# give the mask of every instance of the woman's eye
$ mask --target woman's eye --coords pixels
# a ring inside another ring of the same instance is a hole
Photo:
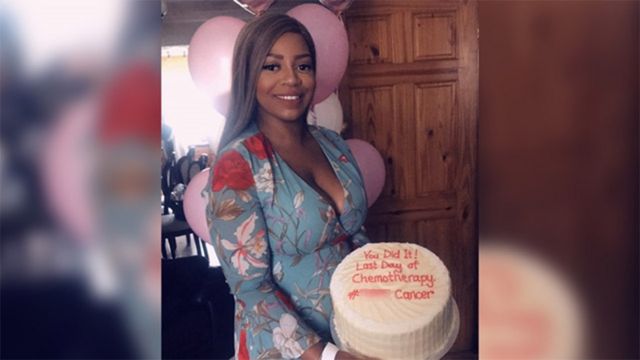
[[[275,64],[267,64],[262,67],[263,70],[272,71],[274,71],[278,69],[279,69],[279,65]]]
[[[298,66],[298,67],[300,71],[308,72],[313,70],[312,66],[309,64],[302,64]]]

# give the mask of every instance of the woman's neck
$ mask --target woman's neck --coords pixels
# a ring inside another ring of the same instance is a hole
[[[260,131],[268,138],[271,143],[277,147],[302,146],[307,135],[307,127],[306,122],[301,121],[301,120],[293,122],[288,122],[276,120],[266,121],[263,119],[259,119],[257,123]]]

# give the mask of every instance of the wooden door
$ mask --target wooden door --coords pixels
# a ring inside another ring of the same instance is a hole
[[[478,105],[478,42],[477,5],[475,1],[371,0],[356,0],[346,14],[345,20],[350,40],[350,64],[340,90],[340,98],[344,108],[347,127],[344,137],[364,139],[374,145],[382,153],[387,169],[386,183],[382,195],[372,207],[367,222],[367,231],[374,241],[412,242],[425,246],[437,254],[449,268],[453,286],[453,295],[458,304],[461,317],[460,333],[451,352],[462,354],[477,353],[477,276],[476,157]]]

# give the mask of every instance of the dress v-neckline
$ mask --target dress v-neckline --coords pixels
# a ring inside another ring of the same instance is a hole
[[[317,137],[315,133],[318,130],[309,124],[309,132],[320,148],[334,175],[338,181],[342,189],[343,204],[343,208],[340,213],[337,204],[333,199],[326,199],[331,196],[323,188],[322,190],[326,195],[323,194],[310,184],[291,167],[287,162],[276,150],[272,145],[266,135],[258,129],[258,130],[269,144],[274,155],[276,157],[306,186],[316,193],[319,198],[324,202],[327,203],[336,214],[339,219],[349,212],[350,208],[348,205],[347,196],[346,197],[347,191],[339,174],[337,173],[327,152],[323,146],[322,141]]]

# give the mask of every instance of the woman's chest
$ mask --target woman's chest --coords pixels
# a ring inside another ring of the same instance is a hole
[[[278,191],[274,194],[273,201],[268,208],[264,209],[265,221],[268,232],[268,236],[272,251],[277,254],[288,255],[302,255],[309,254],[331,244],[336,237],[346,232],[332,206],[316,193],[302,189],[293,194],[283,191]]]
[[[311,146],[306,149],[289,150],[279,155],[280,159],[284,163],[281,171],[289,171],[295,174],[299,180],[312,189],[325,200],[331,204],[341,214],[344,209],[344,200],[345,194],[342,182],[335,170],[335,166],[328,160],[319,146]]]

